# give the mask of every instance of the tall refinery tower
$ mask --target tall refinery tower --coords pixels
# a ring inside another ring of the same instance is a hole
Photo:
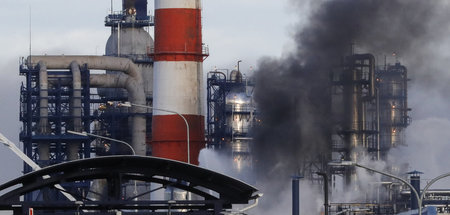
[[[155,0],[155,48],[151,54],[154,60],[153,112],[152,125],[152,155],[191,163],[198,164],[198,156],[205,143],[204,124],[202,73],[202,63],[206,54],[203,48],[202,41],[201,14],[201,0]],[[181,117],[173,112],[183,115],[187,121],[189,129]],[[189,139],[189,151],[187,147],[188,139],[187,128],[190,132]]]

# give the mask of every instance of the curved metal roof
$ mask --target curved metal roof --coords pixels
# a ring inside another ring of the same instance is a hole
[[[104,178],[109,179],[121,179],[109,181],[138,180],[161,184],[164,186],[168,185],[194,193],[205,198],[205,200],[219,200],[222,204],[222,208],[230,208],[232,204],[247,204],[251,199],[255,198],[254,193],[258,191],[256,188],[236,179],[207,169],[185,163],[167,159],[151,157],[124,155],[118,156],[108,156],[86,159],[72,161],[47,167],[37,171],[29,173],[6,183],[0,186],[0,192],[9,189],[16,188],[0,196],[0,202],[9,203],[17,202],[20,196],[33,191],[65,182]],[[204,187],[217,193],[220,196],[215,196],[204,190]],[[116,200],[121,198],[117,196]],[[6,208],[4,204],[2,208]]]

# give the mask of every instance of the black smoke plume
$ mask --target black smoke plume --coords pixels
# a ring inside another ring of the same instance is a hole
[[[330,71],[339,65],[343,56],[350,55],[353,43],[358,52],[371,53],[384,61],[384,55],[394,52],[400,55],[410,70],[410,76],[429,79],[432,84],[436,81],[417,70],[424,69],[422,60],[431,41],[438,40],[444,36],[448,25],[449,10],[446,1],[402,0],[325,0],[309,2],[313,11],[309,17],[306,26],[299,26],[294,35],[295,51],[280,59],[269,57],[261,58],[255,75],[256,81],[255,97],[260,113],[261,125],[256,129],[254,142],[255,162],[259,178],[271,182],[265,192],[274,194],[289,183],[288,177],[302,170],[308,161],[328,155],[331,148],[330,138],[332,118],[330,111]],[[309,4],[305,1],[291,1],[292,5],[299,8]]]

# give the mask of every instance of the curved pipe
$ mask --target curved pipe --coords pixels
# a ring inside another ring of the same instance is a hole
[[[81,65],[87,64],[89,69],[110,70],[117,71],[121,71],[126,73],[133,77],[142,81],[142,77],[139,71],[137,66],[131,60],[127,58],[123,58],[106,56],[94,56],[72,55],[64,55],[58,56],[47,55],[43,56],[32,56],[32,58],[28,57],[28,64],[31,60],[31,64],[35,64],[43,60],[46,64],[48,69],[70,69],[70,64],[74,61]]]
[[[126,74],[126,77],[124,74],[115,76],[100,76],[103,77],[109,77],[104,80],[92,80],[96,78],[90,78],[98,87],[121,87],[126,88],[129,94],[129,101],[136,104],[145,105],[146,100],[142,75],[139,71],[137,66],[128,58],[123,58],[104,56],[31,56],[26,60],[34,66],[37,62],[44,62],[48,69],[70,69],[73,62],[75,62],[79,65],[87,65],[88,69],[120,71]],[[135,150],[137,155],[145,155],[146,153],[145,147],[146,123],[146,117],[142,114],[137,114],[132,117],[132,145]],[[139,107],[134,107],[130,110],[134,113],[145,113],[146,109]]]
[[[124,88],[127,90],[130,101],[135,101],[144,98],[145,102],[145,97],[143,85],[139,83],[134,79],[128,75],[121,73],[116,74],[97,74],[91,75],[90,80],[90,84],[92,87],[115,88]],[[146,117],[143,115],[133,115],[132,130],[132,145],[137,155],[146,155],[146,145],[145,141],[146,135]],[[134,111],[134,113],[146,113],[142,109],[138,107],[140,111]]]

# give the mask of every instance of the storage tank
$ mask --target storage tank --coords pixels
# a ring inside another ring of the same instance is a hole
[[[123,10],[118,12],[114,12],[107,16],[105,20],[105,26],[111,27],[111,34],[106,44],[105,53],[108,56],[117,56],[130,58],[138,65],[144,79],[145,92],[148,100],[151,100],[153,88],[153,61],[147,56],[148,50],[153,49],[154,42],[153,39],[145,29],[145,27],[154,25],[151,17],[147,15],[147,0],[123,0]],[[108,89],[99,92],[101,94],[108,97],[126,97],[126,91],[122,89]],[[107,73],[117,73],[113,71],[107,71]]]

